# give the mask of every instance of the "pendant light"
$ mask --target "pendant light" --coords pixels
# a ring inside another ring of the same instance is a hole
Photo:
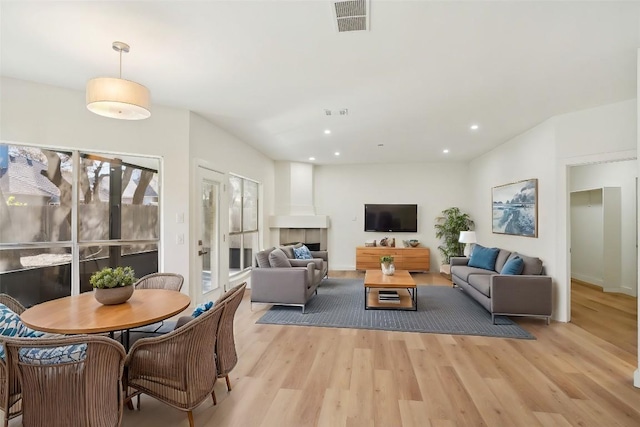
[[[128,120],[141,120],[150,117],[150,95],[149,91],[145,86],[129,80],[122,79],[122,53],[128,53],[130,49],[129,45],[122,42],[116,41],[111,45],[115,51],[119,52],[120,60],[119,78],[115,78],[103,77],[91,79],[87,84],[86,89],[86,98],[87,108],[92,112],[99,115],[112,118]]]

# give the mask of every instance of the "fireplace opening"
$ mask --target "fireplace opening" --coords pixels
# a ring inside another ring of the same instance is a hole
[[[320,251],[321,245],[321,243],[317,242],[318,243],[298,242],[289,242],[291,243],[286,243],[282,244],[282,246],[293,245],[297,245],[295,244],[301,243],[306,246],[311,251]]]

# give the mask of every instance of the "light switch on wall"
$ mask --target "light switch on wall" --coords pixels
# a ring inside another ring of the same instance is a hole
[[[176,223],[180,223],[178,224],[184,223],[184,213],[177,213],[176,216]]]
[[[180,245],[184,244],[184,234],[182,233],[176,235],[176,242],[179,246]]]

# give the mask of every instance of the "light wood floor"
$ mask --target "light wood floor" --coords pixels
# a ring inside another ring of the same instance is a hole
[[[254,324],[268,307],[256,305],[251,312],[247,294],[236,315],[236,331],[240,361],[231,376],[234,389],[228,393],[223,380],[216,383],[217,407],[208,399],[194,411],[196,427],[240,426],[434,426],[640,426],[640,389],[633,388],[632,377],[637,365],[637,343],[635,299],[620,298],[587,288],[573,286],[573,322],[569,324],[553,322],[547,327],[543,320],[525,319],[517,321],[538,338],[534,341],[481,337],[291,326],[259,325]],[[141,411],[124,411],[123,427],[188,426],[187,415],[144,396]],[[414,275],[419,284],[448,285],[447,281],[436,274]],[[357,276],[355,272],[336,274],[332,275]],[[18,418],[9,425],[21,425]]]

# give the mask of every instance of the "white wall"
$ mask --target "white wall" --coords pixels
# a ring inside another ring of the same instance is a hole
[[[189,164],[188,123],[188,111],[152,105],[152,117],[143,121],[128,121],[111,119],[95,115],[86,109],[84,92],[76,91],[2,77],[1,81],[0,100],[2,107],[0,114],[0,140],[24,144],[41,145],[57,148],[89,149],[101,152],[113,152],[162,157],[162,184],[161,238],[163,242],[161,249],[161,270],[180,273],[189,281],[189,258],[186,245],[177,245],[175,236],[180,233],[187,235],[189,224],[186,214],[184,224],[176,224],[175,219],[177,212],[188,212],[189,194],[183,190],[189,186],[188,168]]]
[[[634,157],[637,149],[636,122],[636,100],[630,100],[554,117],[474,160],[470,164],[470,191],[474,198],[471,211],[477,220],[476,227],[479,241],[541,258],[548,274],[554,278],[554,320],[568,321],[570,315],[569,306],[568,235],[569,190],[567,169],[571,165]],[[490,197],[492,187],[529,178],[538,178],[538,238],[530,238],[491,234]]]
[[[572,192],[570,201],[571,209],[570,213],[571,223],[571,277],[589,283],[604,287],[604,259],[603,254],[604,250],[602,189],[595,190]]]
[[[467,165],[460,163],[412,163],[406,164],[322,166],[315,166],[315,201],[317,214],[330,216],[330,227],[328,233],[328,247],[330,259],[330,269],[335,270],[351,270],[355,268],[355,247],[364,245],[366,240],[395,237],[397,246],[402,247],[402,240],[417,239],[431,250],[431,271],[439,272],[440,255],[437,249],[439,245],[434,229],[435,219],[444,209],[455,206],[467,212],[471,206]],[[365,203],[405,203],[418,205],[418,233],[384,233],[364,232],[363,214]]]
[[[275,184],[278,189],[275,200],[275,214],[287,216],[292,215],[315,215],[315,209],[313,197],[314,179],[314,164],[306,163],[283,161],[275,161]]]
[[[636,179],[638,175],[638,169],[636,160],[628,160],[626,161],[612,162],[571,167],[570,172],[570,190],[575,191],[605,187],[620,187],[621,191],[621,281],[620,285],[624,292],[630,295],[637,295],[637,269],[638,261],[636,249],[637,224],[636,209]],[[586,278],[582,279],[578,276],[590,276],[584,272],[589,270],[589,265],[595,265],[598,261],[594,257],[595,253],[590,246],[585,248],[574,244],[572,248],[572,255],[571,259],[572,271],[576,278],[588,281]],[[575,237],[572,231],[572,242],[575,242]],[[594,278],[602,280],[602,275]],[[602,253],[600,252],[600,262],[602,262]],[[572,212],[572,228],[573,226],[573,210]],[[598,225],[602,227],[602,220]],[[602,284],[594,281],[595,284]]]
[[[629,100],[556,116],[556,138],[558,142],[555,155],[559,158],[570,158],[631,150],[636,150],[636,99]]]
[[[470,162],[470,184],[473,203],[471,211],[476,221],[476,233],[478,242],[484,246],[503,248],[512,251],[516,251],[525,255],[539,257],[543,262],[547,274],[555,278],[557,270],[555,254],[556,225],[554,219],[556,207],[556,167],[549,154],[555,151],[555,137],[553,120],[545,122],[478,158]],[[538,179],[538,206],[537,219],[538,237],[534,238],[492,233],[492,213],[491,204],[493,187],[533,178]],[[554,301],[559,299],[557,286],[554,286]]]
[[[636,62],[637,80],[636,88],[637,92],[636,101],[636,148],[637,152],[640,152],[640,49],[638,49],[636,53]],[[640,344],[638,347],[638,369],[635,370],[634,375],[634,386],[640,388]],[[638,232],[637,236],[640,241],[640,216],[639,214],[637,219],[638,223]],[[640,343],[640,318],[638,318],[638,336],[637,343]],[[637,273],[636,277],[640,277],[640,258],[637,267]],[[637,298],[637,312],[640,313],[640,298]],[[640,156],[637,157],[637,165],[639,172],[640,170]],[[637,189],[638,192],[636,196],[640,199],[640,185]],[[639,35],[640,33],[640,27],[639,29]]]
[[[604,242],[603,223],[604,219],[602,201],[602,189],[597,190],[571,192],[571,278],[603,287],[604,283]]]

